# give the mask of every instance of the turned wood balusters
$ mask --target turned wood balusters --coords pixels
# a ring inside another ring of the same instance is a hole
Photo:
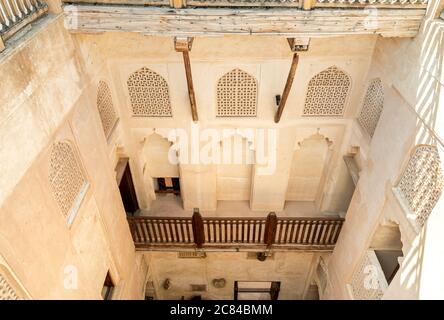
[[[4,50],[4,41],[11,37],[17,31],[36,19],[47,11],[47,4],[40,0],[0,0],[0,51]]]
[[[337,217],[293,217],[279,218],[272,212],[266,217],[202,217],[196,208],[192,217],[155,217],[139,216],[127,218],[135,244],[137,249],[192,248],[202,248],[233,249],[240,248],[264,250],[275,248],[286,250],[308,249],[321,250],[331,250],[337,241],[344,219]]]

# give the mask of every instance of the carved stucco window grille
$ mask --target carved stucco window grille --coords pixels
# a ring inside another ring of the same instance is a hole
[[[374,251],[372,250],[367,250],[355,269],[349,286],[353,299],[358,300],[379,300],[383,297],[384,293],[388,286],[387,282],[379,262]]]
[[[217,117],[256,117],[257,101],[257,82],[255,78],[247,73],[239,69],[234,69],[221,77],[217,83]]]
[[[429,145],[418,145],[415,149],[402,175],[396,188],[403,204],[408,212],[407,216],[412,222],[417,229],[422,227],[438,201],[442,193],[443,189],[444,181],[441,168],[441,161],[439,156],[437,147]]]
[[[113,103],[110,89],[106,82],[100,81],[98,86],[97,101],[97,106],[105,135],[108,139],[118,119]]]
[[[327,286],[328,278],[327,267],[325,262],[323,258],[321,256],[320,259],[316,269],[316,273],[319,283],[319,289],[320,293],[324,293]]]
[[[50,157],[49,180],[53,195],[62,213],[67,219],[68,224],[71,224],[79,208],[88,187],[88,183],[74,149],[71,143],[67,141],[61,141],[56,143],[52,147]]]
[[[303,116],[342,116],[344,111],[351,84],[351,80],[350,76],[335,66],[332,66],[314,76],[309,82],[306,97],[305,105],[303,111]]]
[[[376,77],[376,79],[371,80],[365,96],[363,106],[359,115],[358,120],[360,124],[371,137],[373,137],[376,128],[382,112],[383,108],[384,99],[384,95],[382,83],[380,79]]]
[[[13,284],[14,283],[7,278],[9,278],[4,270],[0,264],[0,300],[22,300],[23,298],[18,292]]]
[[[129,93],[133,116],[146,117],[172,117],[172,112],[169,93],[169,90],[167,82],[164,78],[155,72],[145,67],[143,67],[131,75],[127,81],[127,84]]]

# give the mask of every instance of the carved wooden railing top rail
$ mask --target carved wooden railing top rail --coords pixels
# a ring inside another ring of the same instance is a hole
[[[187,7],[201,7],[208,6],[231,7],[294,7],[306,9],[310,9],[318,7],[361,7],[365,6],[386,7],[390,8],[391,7],[425,7],[429,0],[182,0]]]
[[[41,0],[0,0],[0,51],[4,50],[4,41],[8,39],[19,30],[21,29],[45,13],[48,9],[47,4]]]
[[[199,248],[228,249],[242,248],[247,249],[283,249],[287,250],[296,249],[332,250],[338,238],[344,219],[339,217],[292,217],[278,218],[273,212],[266,217],[247,217],[243,218],[223,217],[202,217],[196,210],[192,217],[150,217],[144,216],[128,217],[128,222],[136,248],[148,250],[152,249]]]

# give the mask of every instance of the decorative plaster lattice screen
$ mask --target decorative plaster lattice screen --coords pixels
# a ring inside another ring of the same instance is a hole
[[[70,142],[65,141],[54,143],[52,148],[50,158],[49,179],[54,197],[60,209],[64,215],[68,217],[72,209],[76,206],[83,194],[83,192],[87,184],[87,181],[83,173],[72,146]]]
[[[20,300],[22,299],[16,292],[13,287],[7,280],[5,276],[0,272],[0,300]]]
[[[428,145],[417,146],[407,165],[397,186],[400,196],[411,212],[410,214],[414,224],[417,227],[422,227],[441,196],[443,189],[444,181],[441,169],[441,162],[439,156],[437,147]]]
[[[97,101],[97,105],[102,124],[105,135],[107,137],[109,136],[117,120],[117,115],[114,108],[112,99],[111,92],[106,82],[100,81],[98,86]]]
[[[314,76],[309,82],[308,87],[305,104],[303,112],[303,116],[342,116],[343,114],[347,98],[351,83],[351,78],[344,72],[339,69],[335,66],[333,66]]]
[[[164,78],[150,69],[144,67],[133,73],[128,79],[127,83],[132,109],[133,116],[152,117],[171,117],[172,115],[168,84]]]
[[[384,100],[384,95],[383,88],[381,80],[379,78],[371,80],[371,81],[367,90],[362,109],[358,118],[358,121],[371,137],[373,137],[375,130],[382,112]]]
[[[328,277],[326,264],[325,263],[322,257],[321,257],[317,266],[316,271],[317,276],[319,281],[319,288],[322,293],[324,293],[325,290],[327,285],[327,277]]]
[[[354,271],[350,285],[353,297],[356,300],[377,300],[381,299],[387,286],[388,286],[380,265],[373,250],[368,250],[363,257]]]
[[[247,73],[239,69],[234,69],[221,77],[217,83],[217,117],[256,117],[257,101],[257,82],[255,78]]]

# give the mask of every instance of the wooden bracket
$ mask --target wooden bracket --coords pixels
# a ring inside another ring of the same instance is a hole
[[[190,105],[192,116],[193,121],[198,121],[198,116],[194,88],[192,77],[191,62],[190,63],[189,53],[192,47],[193,39],[192,37],[175,37],[174,40],[175,50],[178,52],[182,52],[187,82]]]
[[[174,42],[175,50],[178,52],[191,51],[194,38],[192,37],[182,37],[177,36],[174,38]]]
[[[310,38],[308,37],[303,37],[299,38],[287,38],[291,51],[294,52],[307,51],[309,48]]]

